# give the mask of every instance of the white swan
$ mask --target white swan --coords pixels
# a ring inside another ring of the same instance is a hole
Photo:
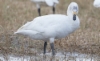
[[[93,2],[94,7],[98,7],[96,8],[100,7],[100,0],[94,0],[94,4]]]
[[[55,13],[55,7],[57,3],[58,5],[59,1],[57,0],[32,0],[30,1],[35,2],[38,9],[38,13],[40,17],[41,15],[41,11],[40,6],[43,4],[41,3],[45,4],[44,3],[49,6],[52,7],[53,13]]]
[[[37,17],[32,21],[30,22],[28,22],[16,31],[15,34],[21,34],[26,35],[33,39],[34,40],[44,40],[44,55],[46,52],[47,41],[50,41],[51,48],[52,50],[52,54],[55,55],[54,48],[54,39],[58,39],[63,38],[67,36],[71,33],[74,32],[78,27],[79,29],[80,23],[78,16],[75,14],[78,14],[78,4],[76,2],[72,2],[68,7],[67,14],[69,16],[58,14],[54,14],[48,15]]]

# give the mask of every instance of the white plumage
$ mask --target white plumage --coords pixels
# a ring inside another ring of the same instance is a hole
[[[94,7],[98,7],[96,8],[100,7],[100,0],[94,0],[94,4],[93,2]]]
[[[30,22],[28,22],[16,31],[15,34],[21,34],[26,35],[33,39],[34,40],[44,40],[45,42],[50,41],[52,50],[53,51],[52,42],[53,43],[54,43],[54,39],[58,39],[66,37],[68,35],[73,32],[78,28],[79,28],[80,24],[80,22],[78,16],[76,15],[78,12],[78,7],[77,3],[73,2],[68,6],[67,15],[69,16],[58,14],[54,14],[48,15],[37,17],[32,21]],[[53,56],[55,53],[53,52]],[[45,52],[45,49],[44,50]]]
[[[48,15],[35,18],[33,21],[27,23],[20,28],[19,29],[16,33],[26,34],[27,35],[32,35],[30,36],[34,39],[38,39],[41,40],[41,39],[45,40],[45,38],[48,39],[52,37],[56,38],[60,38],[65,37],[70,33],[77,29],[79,26],[79,21],[78,20],[74,21],[73,22],[73,18],[71,19],[69,19],[69,17],[65,15],[56,14],[54,15]]]
[[[54,4],[58,4],[60,2],[57,0],[32,0],[30,1],[34,2],[39,5],[40,4],[45,3],[49,6],[53,6]]]
[[[57,3],[58,5],[59,1],[57,0],[30,0],[35,3],[36,3],[36,5],[38,9],[39,16],[41,16],[41,14],[40,10],[41,12],[40,7],[42,5],[47,5],[51,7],[52,7],[53,13],[55,13],[55,7]]]

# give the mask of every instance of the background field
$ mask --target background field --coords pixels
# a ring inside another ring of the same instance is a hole
[[[34,3],[30,2],[30,0],[0,0],[0,53],[9,54],[9,53],[26,54],[34,55],[35,54],[38,52],[43,52],[43,41],[34,41],[27,37],[25,37],[21,35],[20,36],[12,34],[18,29],[18,28],[27,22],[32,20],[33,19],[38,16],[37,9]],[[69,4],[73,1],[77,2],[79,5],[79,13],[78,15],[80,19],[81,23],[80,28],[72,34],[69,35],[69,36],[58,41],[56,39],[55,44],[55,50],[61,52],[72,52],[89,53],[96,54],[100,55],[100,8],[94,8],[93,5],[93,0],[60,0],[60,2],[57,6],[56,9],[56,13],[59,14],[65,14],[66,16],[66,11]],[[52,12],[51,7],[41,7],[42,9],[42,15],[51,14]],[[48,43],[48,48],[47,46],[48,51],[50,51],[50,47]],[[32,50],[32,48],[35,48],[35,50]],[[35,51],[36,50],[38,51]]]

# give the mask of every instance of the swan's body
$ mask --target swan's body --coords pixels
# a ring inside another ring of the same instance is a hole
[[[55,7],[57,3],[58,5],[59,1],[57,0],[30,0],[35,3],[36,3],[36,5],[38,9],[39,16],[41,16],[41,11],[40,6],[42,6],[43,5],[52,7],[53,13],[55,13]]]
[[[94,7],[98,7],[96,8],[100,7],[100,0],[94,0],[94,4],[93,2]]]
[[[56,14],[54,15],[48,15],[35,18],[33,21],[29,22],[20,28],[19,29],[17,32],[18,33],[24,34],[29,36],[34,39],[39,40],[49,40],[49,38],[53,37],[57,39],[66,37],[68,35],[74,31],[79,27],[79,20],[73,21],[73,17],[72,19],[70,18],[69,20],[69,17],[65,15]],[[78,20],[78,17],[77,18]]]
[[[54,54],[54,49],[53,42],[54,44],[54,39],[60,39],[65,37],[76,30],[78,27],[79,29],[80,23],[78,16],[75,14],[78,13],[78,7],[77,3],[73,2],[69,5],[67,12],[68,16],[59,14],[54,14],[42,16],[35,18],[33,21],[29,22],[28,22],[20,28],[19,28],[17,32],[14,33],[17,34],[21,34],[26,35],[30,37],[35,40],[44,40],[45,41],[44,46],[44,54],[45,52],[45,47],[47,43],[47,41],[50,41],[52,50],[53,52],[53,56],[55,53]]]

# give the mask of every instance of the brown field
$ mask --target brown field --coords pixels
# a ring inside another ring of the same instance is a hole
[[[33,55],[39,52],[42,52],[43,48],[43,41],[34,41],[27,37],[25,37],[21,35],[20,36],[12,34],[17,30],[17,29],[28,21],[30,21],[36,17],[38,16],[37,9],[35,5],[29,0],[0,0],[0,53],[7,54],[11,53],[20,54],[26,54]],[[78,15],[80,19],[81,23],[80,28],[72,34],[69,35],[69,36],[58,41],[55,41],[55,48],[56,52],[76,52],[83,53],[96,54],[100,55],[100,8],[97,8],[93,7],[93,0],[60,0],[60,2],[57,6],[56,9],[56,13],[59,14],[64,14],[66,15],[67,6],[68,6],[70,2],[74,1],[78,3],[79,5],[79,13]],[[42,15],[51,14],[52,12],[51,7],[42,7]],[[48,45],[47,50],[50,51],[50,47],[48,43]],[[30,49],[34,48],[38,51],[34,51]]]

